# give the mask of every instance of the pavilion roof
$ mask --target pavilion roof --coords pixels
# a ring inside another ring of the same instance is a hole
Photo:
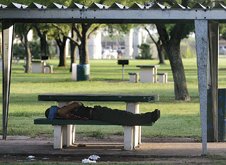
[[[177,3],[171,6],[166,6],[155,1],[147,4],[143,4],[135,3],[130,6],[125,6],[118,3],[114,3],[110,6],[105,5],[97,3],[93,3],[89,6],[84,6],[83,4],[73,3],[69,6],[65,6],[61,4],[56,3],[52,3],[47,6],[40,4],[34,2],[28,5],[13,3],[13,2],[7,5],[0,4],[0,18],[2,21],[19,22],[57,22],[61,23],[74,22],[81,22],[104,23],[143,23],[166,22],[173,22],[192,21],[196,19],[200,19],[215,20],[223,22],[226,22],[226,6],[222,3],[216,3],[214,7],[207,6],[197,3],[193,6],[183,6]]]

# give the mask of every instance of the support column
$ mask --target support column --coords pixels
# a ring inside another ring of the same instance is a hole
[[[10,90],[11,72],[12,55],[13,37],[13,32],[14,26],[11,24],[2,22],[2,64],[3,68],[2,69],[3,73],[2,76],[3,80],[2,91],[2,96],[3,100],[2,102],[3,106],[2,111],[3,111],[2,115],[3,127],[3,139],[6,140],[7,134],[8,118],[9,104]]]
[[[208,21],[206,20],[195,20],[195,24],[196,44],[197,57],[198,73],[198,84],[199,88],[200,106],[201,121],[202,135],[202,154],[205,155],[207,154],[207,63],[209,56],[209,48],[208,29]]]
[[[211,97],[211,99],[207,100],[211,102],[207,105],[211,105],[210,110],[210,114],[212,114],[208,117],[211,117],[212,121],[210,124],[213,126],[213,134],[214,141],[218,141],[219,140],[218,133],[218,51],[219,33],[219,26],[217,22],[215,22],[211,21],[210,23],[209,21],[209,46],[210,50],[209,61],[209,66],[208,70],[209,76],[208,83],[208,87],[210,91]],[[208,134],[209,130],[209,128],[207,131]],[[211,134],[212,132],[212,131],[210,132]]]

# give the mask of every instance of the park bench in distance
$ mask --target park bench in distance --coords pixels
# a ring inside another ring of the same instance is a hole
[[[153,102],[159,99],[158,95],[138,95],[122,94],[118,95],[94,94],[43,94],[38,96],[38,101],[57,101],[60,106],[65,106],[68,102],[73,101],[88,101],[107,102],[105,101],[114,102],[126,102],[126,110],[133,113],[139,113],[139,102]],[[71,120],[55,119],[51,121],[46,118],[39,118],[34,120],[34,124],[41,124],[46,125],[50,124],[54,126],[54,149],[60,149],[64,146],[70,147],[74,143],[75,135],[75,125],[115,125],[110,123],[100,121],[90,120]],[[141,144],[141,126],[124,126],[124,150],[132,150],[137,147]]]

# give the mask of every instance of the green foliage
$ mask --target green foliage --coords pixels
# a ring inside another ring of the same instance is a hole
[[[185,46],[181,48],[181,56],[184,58],[193,58],[194,57],[194,53],[191,49],[190,47]]]
[[[152,57],[150,50],[150,45],[148,44],[142,43],[144,44],[142,44],[138,47],[141,51],[140,55],[139,55],[138,59],[151,59]]]
[[[24,4],[28,5],[34,2],[34,0],[12,0],[14,1],[10,0],[0,0],[0,3],[8,5],[6,4],[8,4],[12,2]],[[68,1],[66,0],[66,1],[64,0],[46,0],[48,1],[44,0],[35,0],[35,3],[43,4],[44,5],[48,5],[52,3],[55,3],[64,4]]]
[[[114,38],[114,37],[123,35],[129,32],[130,29],[134,27],[134,25],[132,24],[107,24],[106,30],[107,30],[110,35],[110,37]]]
[[[222,38],[226,39],[226,24],[220,24],[220,26],[219,30],[222,37]]]
[[[33,42],[29,42],[31,50],[32,57],[35,59],[40,59],[40,47],[39,43],[35,42],[37,41],[31,41]],[[16,43],[18,44],[14,44],[13,52],[13,56],[18,57],[21,59],[24,59],[25,55],[25,50],[21,43],[20,44]]]
[[[180,53],[181,51],[181,56],[184,58],[191,58],[195,57],[196,53],[195,48],[195,41],[194,41],[190,39],[185,39],[183,40],[182,40],[180,48],[181,48]]]
[[[48,38],[51,39],[62,39],[63,36],[68,36],[70,29],[70,25],[68,24],[50,24],[48,32]]]

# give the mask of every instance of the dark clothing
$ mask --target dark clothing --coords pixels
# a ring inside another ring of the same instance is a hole
[[[63,107],[58,109],[62,112],[58,112],[58,117],[56,118],[65,118],[65,116],[70,116],[66,118],[69,119],[82,119],[97,120],[107,122],[114,124],[123,125],[128,126],[141,125],[147,124],[150,125],[156,121],[157,121],[160,116],[160,111],[156,109],[155,111],[141,114],[136,114],[126,111],[114,109],[112,109],[105,107],[97,106],[91,107],[87,107],[82,104],[79,104],[79,107],[77,104],[74,108],[73,106],[69,107],[70,111],[62,111]],[[62,113],[64,112],[68,114],[67,115]],[[65,108],[66,110],[66,105]]]

